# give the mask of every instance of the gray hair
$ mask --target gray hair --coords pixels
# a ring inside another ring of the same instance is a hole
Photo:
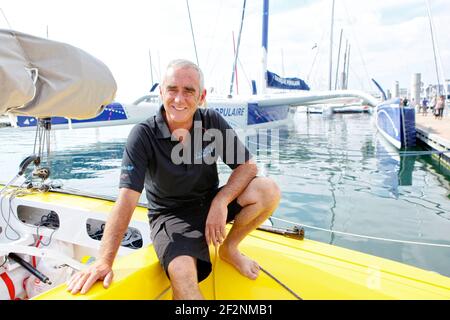
[[[166,68],[166,73],[167,75],[167,71],[171,68],[191,68],[197,71],[198,75],[199,75],[200,93],[200,95],[204,88],[204,78],[203,73],[199,66],[196,64],[188,60],[184,59],[177,59],[170,61]],[[165,74],[164,77],[163,83],[164,83],[166,76]]]

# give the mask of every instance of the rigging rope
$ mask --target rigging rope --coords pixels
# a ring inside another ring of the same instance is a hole
[[[234,59],[232,75],[231,80],[230,89],[229,93],[231,96],[233,89],[234,79],[235,75],[236,67],[238,56],[240,44],[241,37],[243,25],[245,14],[246,0],[244,0],[243,6],[242,13],[240,28],[236,49],[236,51]]]
[[[347,18],[348,22],[348,23],[353,34],[354,40],[355,40],[357,49],[365,71],[370,90],[374,90],[374,88],[372,82],[370,81],[371,77],[369,75],[367,68],[366,63],[363,56],[361,52],[360,46],[354,30],[353,25],[350,21],[351,21],[347,6],[346,1],[344,0],[343,3]]]
[[[220,0],[219,4],[214,20],[214,28],[210,29],[212,30],[212,35],[208,38],[211,38],[211,41],[209,41],[210,45],[206,58],[206,69],[212,70],[211,69],[210,64],[211,66],[210,60],[211,52],[215,43],[217,30],[217,26],[219,22],[220,12],[221,14],[222,10],[223,0]],[[209,73],[208,76],[209,78]]]
[[[213,268],[213,299],[216,300],[217,300],[216,289],[216,268],[218,257],[218,248],[219,247],[215,246],[215,258]]]
[[[313,48],[316,48],[316,53],[315,55],[306,79],[307,81],[311,81],[312,83],[312,79],[310,77],[313,69],[316,62],[317,57],[319,54],[322,44],[324,38],[326,33],[326,29],[324,28],[323,27],[323,32],[321,38],[318,45],[317,42]],[[320,56],[319,57],[320,59]],[[320,63],[319,64],[320,66]]]
[[[394,239],[364,235],[333,230],[317,227],[312,226],[300,223],[290,221],[278,218],[272,216],[271,219],[281,221],[289,224],[302,226],[308,228],[315,230],[323,231],[331,233],[339,234],[349,236],[369,239],[376,240],[384,241],[401,243],[410,244],[430,246],[439,247],[450,248],[450,244],[444,244],[434,243],[422,242],[403,240]]]
[[[436,75],[438,84],[438,91],[439,95],[441,94],[441,90],[440,79],[437,61],[436,52],[437,51],[436,48],[437,44],[435,38],[435,36],[433,30],[433,23],[431,14],[431,10],[430,5],[428,0],[426,0],[427,9],[428,15],[429,24],[431,35],[431,36],[433,51],[435,66]]]
[[[1,194],[0,201],[0,212],[2,217],[6,224],[5,232],[5,236],[8,240],[15,241],[19,240],[21,238],[21,234],[15,229],[13,227],[10,221],[12,216],[20,223],[24,222],[14,213],[12,203],[15,198],[31,194],[34,192],[42,192],[44,191],[38,188],[28,189],[24,187],[27,182],[24,182],[20,187],[5,191]],[[47,215],[41,217],[41,221],[35,224],[36,229],[36,233],[39,239],[39,228],[43,226],[48,228],[48,223],[55,223],[55,220],[51,216],[51,212]],[[41,242],[42,246],[49,246],[52,241],[53,234],[59,229],[55,227],[50,235],[47,243]],[[7,198],[8,196],[8,214],[6,218],[3,209],[3,200]],[[7,233],[9,227],[18,237],[15,239],[9,237]]]
[[[286,285],[273,275],[267,270],[260,266],[260,270],[262,271],[275,281],[277,283],[290,293],[297,299],[299,300],[303,300],[302,298]],[[217,260],[219,259],[218,252],[218,246],[215,246],[215,258],[213,266],[213,275],[212,273],[213,279],[213,299],[217,301],[216,284],[216,270]]]
[[[197,53],[196,42],[195,40],[193,27],[191,18],[189,5],[188,0],[186,0],[187,7],[188,11],[189,18],[191,30],[193,41],[196,58],[197,64],[200,68],[199,61]]]
[[[279,284],[290,293],[297,299],[299,300],[303,300],[301,297],[288,287],[278,279],[265,269],[264,268],[260,266],[261,271],[262,271],[265,273],[276,282]]]

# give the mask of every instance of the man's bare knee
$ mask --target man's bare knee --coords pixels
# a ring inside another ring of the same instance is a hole
[[[265,177],[260,177],[258,183],[257,189],[258,191],[258,197],[262,204],[264,208],[275,208],[278,204],[281,198],[281,192],[277,184],[272,179]]]
[[[171,282],[173,293],[173,299],[182,299],[186,300],[195,299],[204,299],[199,289],[197,278],[196,260],[192,257],[188,256],[179,256],[174,259],[169,263],[168,268],[168,272]]]
[[[189,256],[178,256],[171,261],[168,266],[168,273],[170,277],[171,281],[179,279],[187,280],[195,280],[196,282],[197,277],[196,262],[194,258]]]

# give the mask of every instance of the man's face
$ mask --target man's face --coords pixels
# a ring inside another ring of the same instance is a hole
[[[200,82],[198,73],[195,69],[188,67],[178,67],[168,69],[160,91],[163,102],[167,120],[169,124],[181,125],[186,124],[192,124],[193,116],[199,105],[203,104],[206,94],[206,90],[200,91]]]

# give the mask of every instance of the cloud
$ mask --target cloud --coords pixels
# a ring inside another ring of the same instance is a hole
[[[58,1],[4,0],[1,6],[14,29],[44,37],[48,26],[50,39],[66,42],[81,48],[105,62],[110,68],[118,83],[117,99],[126,102],[133,101],[148,91],[151,86],[149,49],[152,55],[153,75],[155,81],[170,60],[179,57],[196,60],[185,0],[174,0],[160,1],[154,0],[112,1],[100,0]],[[388,89],[397,79],[402,87],[408,87],[413,72],[421,72],[423,81],[427,83],[435,82],[434,62],[426,8],[422,0],[400,0],[395,2],[375,0],[342,0],[335,2],[335,16],[333,53],[334,77],[338,50],[339,32],[342,27],[344,43],[347,39],[351,45],[349,86],[357,89],[374,90],[369,78],[374,78]],[[309,78],[310,85],[316,89],[327,89],[328,77],[331,0],[300,1],[270,1],[268,65],[271,71],[293,77]],[[243,0],[190,0],[189,4],[200,65],[204,71],[207,86],[226,93],[230,85],[234,54],[232,32],[237,42],[241,16]],[[261,71],[261,47],[262,1],[248,1],[240,46],[238,67],[240,93],[251,92],[250,81],[259,78]],[[443,0],[430,1],[444,72],[449,77],[449,65],[444,62],[450,60],[450,41],[445,32],[450,13],[450,2]],[[0,17],[0,27],[7,28],[6,22]],[[341,51],[341,69],[344,55]],[[318,48],[311,49],[316,43]]]

